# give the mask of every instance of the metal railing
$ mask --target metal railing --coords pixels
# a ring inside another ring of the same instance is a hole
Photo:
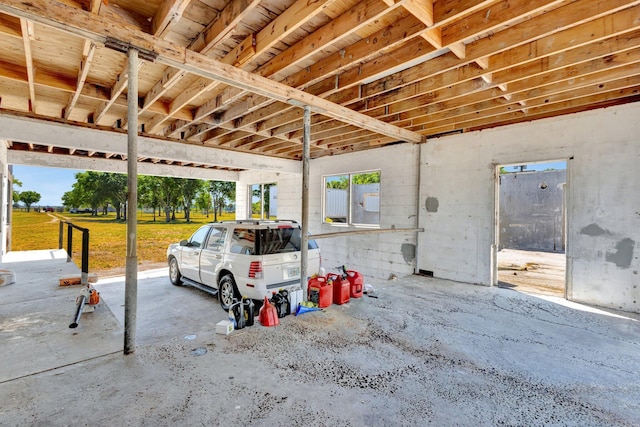
[[[63,249],[64,237],[64,226],[67,225],[67,262],[72,262],[73,246],[73,229],[76,229],[82,232],[81,265],[81,285],[88,285],[88,275],[89,253],[89,230],[78,226],[68,221],[61,220],[59,228],[59,249]]]

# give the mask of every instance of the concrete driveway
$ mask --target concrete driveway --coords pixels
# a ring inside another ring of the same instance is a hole
[[[0,425],[250,425],[254,426],[521,425],[639,425],[640,419],[640,325],[636,316],[591,308],[548,297],[538,297],[500,288],[489,288],[415,276],[389,281],[366,281],[375,287],[378,298],[365,297],[318,312],[284,317],[277,327],[252,326],[225,336],[215,334],[215,323],[227,317],[214,298],[192,288],[170,286],[165,269],[145,273],[139,278],[137,352],[125,357],[120,351],[69,363],[61,355],[57,368],[39,370],[36,362],[31,373],[0,382]],[[80,323],[76,337],[100,336],[108,318],[121,322],[124,290],[123,278],[101,279],[96,286],[104,300],[99,322]],[[34,356],[16,349],[15,358],[28,359]],[[0,363],[10,366],[16,360],[4,359]],[[61,328],[69,321],[65,315]]]

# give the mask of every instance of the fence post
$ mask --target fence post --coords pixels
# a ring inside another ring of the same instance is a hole
[[[61,220],[59,226],[59,244],[58,249],[62,249],[63,247],[63,239],[64,221]]]
[[[73,227],[69,224],[67,231],[67,252],[68,256],[67,258],[67,262],[71,262],[72,256]]]
[[[81,272],[81,284],[87,287],[88,283],[88,275],[89,253],[89,230],[85,229],[82,233],[82,258],[81,265],[82,263]]]

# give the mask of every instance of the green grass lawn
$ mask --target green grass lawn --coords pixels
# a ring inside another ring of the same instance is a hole
[[[89,214],[49,213],[14,211],[12,218],[12,251],[20,251],[50,249],[58,249],[60,219],[69,221],[78,226],[89,229],[89,272],[104,276],[124,273],[126,252],[126,222],[115,220],[115,213],[95,216]],[[153,222],[153,214],[138,213],[138,237],[137,253],[139,270],[160,267],[166,265],[166,249],[169,244],[188,238],[199,226],[213,220],[213,215],[206,216],[198,212],[191,212],[191,223],[186,223],[182,213],[176,214],[176,222],[166,223],[164,216],[158,217]],[[73,229],[73,260],[79,267],[81,262],[82,234],[79,230]],[[235,214],[225,214],[217,220],[234,220]],[[67,248],[67,227],[64,227],[64,239],[63,248]]]

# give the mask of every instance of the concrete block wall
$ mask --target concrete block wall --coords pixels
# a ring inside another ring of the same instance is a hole
[[[282,197],[287,201],[287,196],[286,183],[292,179],[296,179],[299,183],[301,178],[299,174],[279,173],[260,171],[245,171],[239,173],[239,181],[236,182],[236,219],[246,219],[250,216],[249,203],[249,186],[255,184],[259,184],[278,183],[278,211],[277,215],[279,218],[296,219],[281,215],[281,211],[286,214],[287,210],[280,207],[280,198]],[[281,191],[286,194],[281,194]],[[296,217],[298,219],[299,213]]]
[[[262,184],[277,183],[278,196],[277,217],[281,219],[292,219],[301,222],[302,202],[301,203],[302,192],[302,175],[294,173],[275,173],[246,171],[240,173],[240,180],[236,184],[236,219],[245,219],[249,216],[248,205],[248,186],[255,184]]]
[[[625,105],[476,132],[430,140],[422,146],[421,161],[420,223],[426,231],[419,235],[417,268],[430,271],[437,277],[485,285],[492,284],[492,246],[495,242],[495,171],[497,165],[567,159],[567,295],[571,300],[640,313],[640,142],[640,102]]]
[[[419,146],[411,144],[402,144],[368,151],[314,159],[310,163],[310,229],[312,233],[334,233],[368,228],[335,224],[323,223],[323,176],[381,170],[380,202],[380,228],[415,228],[417,224],[417,208],[418,160]],[[417,233],[412,233],[389,233],[325,238],[318,240],[322,253],[324,267],[331,273],[337,265],[345,264],[348,268],[357,270],[367,276],[383,279],[388,279],[392,274],[400,277],[414,273]]]
[[[310,184],[309,229],[312,234],[329,233],[360,229],[353,226],[322,224],[323,176],[377,170],[381,171],[380,228],[415,228],[417,223],[417,166],[419,149],[417,145],[403,144],[395,146],[350,154],[314,159],[310,161]],[[319,239],[324,268],[329,272],[335,272],[334,267],[343,264],[368,276],[386,279],[393,274],[399,277],[414,273],[417,233],[383,233],[385,234],[359,235]],[[247,185],[276,182],[278,186],[278,218],[301,220],[302,174],[254,172],[240,172],[240,180],[237,184],[236,217],[241,220],[247,217]]]

